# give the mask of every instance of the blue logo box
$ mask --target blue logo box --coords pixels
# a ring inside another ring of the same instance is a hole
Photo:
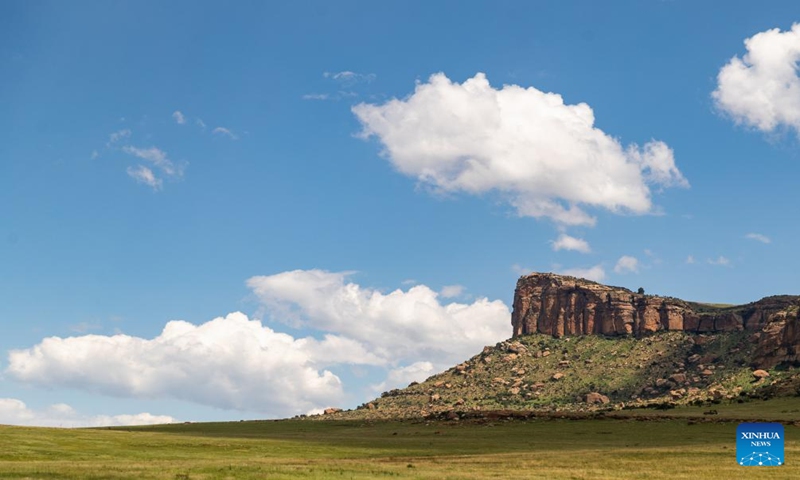
[[[736,445],[737,463],[741,466],[780,466],[784,464],[784,426],[779,423],[743,423],[738,425],[736,436]]]

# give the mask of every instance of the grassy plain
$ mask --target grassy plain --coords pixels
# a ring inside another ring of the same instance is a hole
[[[516,478],[565,479],[637,479],[800,478],[800,427],[786,425],[786,464],[782,467],[756,468],[739,467],[735,461],[735,422],[696,422],[685,418],[643,421],[634,418],[624,419],[443,422],[407,421],[263,421],[183,424],[115,429],[92,429],[70,430],[0,426],[0,478],[19,479],[278,479],[311,478],[366,479],[392,477],[441,479]],[[796,418],[797,398],[769,409],[783,412],[782,419]],[[755,405],[730,407],[742,413],[764,411]],[[677,409],[662,413],[690,415],[693,411]],[[732,416],[738,412],[720,408],[719,416]]]

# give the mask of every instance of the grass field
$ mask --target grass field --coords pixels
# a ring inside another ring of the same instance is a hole
[[[786,422],[800,422],[800,396],[774,398],[767,401],[761,400],[753,400],[742,403],[733,402],[702,406],[684,406],[674,409],[659,411],[656,415],[665,418],[680,418],[693,417],[718,420],[728,419],[745,421]],[[633,409],[614,412],[615,416],[647,416],[655,414],[653,409]],[[718,412],[713,416],[707,416],[703,413],[712,410]]]
[[[642,422],[634,418],[609,420],[545,420],[447,423],[414,421],[395,422],[323,421],[265,421],[185,424],[119,429],[67,430],[0,426],[0,479],[193,479],[384,478],[388,477],[419,478],[664,479],[772,478],[777,479],[800,478],[800,427],[786,425],[786,466],[765,468],[739,467],[735,461],[735,423],[691,422],[684,418]],[[798,416],[790,411],[796,403],[782,405],[784,419]]]

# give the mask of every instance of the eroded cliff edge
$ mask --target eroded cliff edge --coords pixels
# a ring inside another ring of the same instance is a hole
[[[535,333],[543,333],[555,336],[593,334],[642,336],[664,330],[680,330],[693,333],[712,333],[744,330],[753,332],[752,340],[758,343],[752,363],[760,368],[771,368],[781,364],[800,365],[800,329],[798,325],[798,312],[800,308],[800,296],[772,296],[749,304],[722,308],[668,297],[639,294],[624,288],[604,285],[583,279],[549,273],[534,273],[519,278],[515,292],[512,317],[513,336]]]

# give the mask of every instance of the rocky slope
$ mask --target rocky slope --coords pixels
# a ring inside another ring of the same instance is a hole
[[[800,396],[800,371],[794,368],[800,363],[799,297],[777,296],[740,306],[720,306],[689,302],[673,298],[642,294],[573,277],[536,273],[518,279],[512,316],[513,338],[485,348],[481,353],[448,370],[406,388],[391,390],[351,411],[331,412],[323,418],[371,418],[376,419],[422,417],[454,419],[505,412],[545,414],[571,412],[581,415],[592,412],[646,407],[667,408],[689,404],[702,405],[776,396]]]
[[[743,331],[754,333],[750,339],[758,344],[751,360],[757,368],[771,368],[780,364],[800,364],[800,331],[797,318],[800,307],[800,296],[773,296],[742,306],[717,307],[685,301],[675,298],[635,293],[625,288],[608,286],[578,278],[547,273],[534,273],[520,278],[516,286],[511,323],[514,336],[542,333],[560,337],[566,335],[598,334],[610,336],[631,335],[638,337],[664,330],[698,333],[713,333]]]
[[[327,418],[391,419],[428,417],[449,419],[473,418],[477,415],[493,416],[498,412],[537,412],[544,415],[569,413],[578,414],[635,408],[671,408],[682,405],[709,405],[775,396],[800,395],[800,376],[795,369],[756,370],[748,365],[755,349],[748,332],[726,332],[718,334],[692,334],[684,332],[660,332],[644,338],[589,335],[557,338],[542,334],[527,335],[485,347],[481,353],[450,369],[407,387],[384,392],[381,396],[352,410],[323,416]]]

